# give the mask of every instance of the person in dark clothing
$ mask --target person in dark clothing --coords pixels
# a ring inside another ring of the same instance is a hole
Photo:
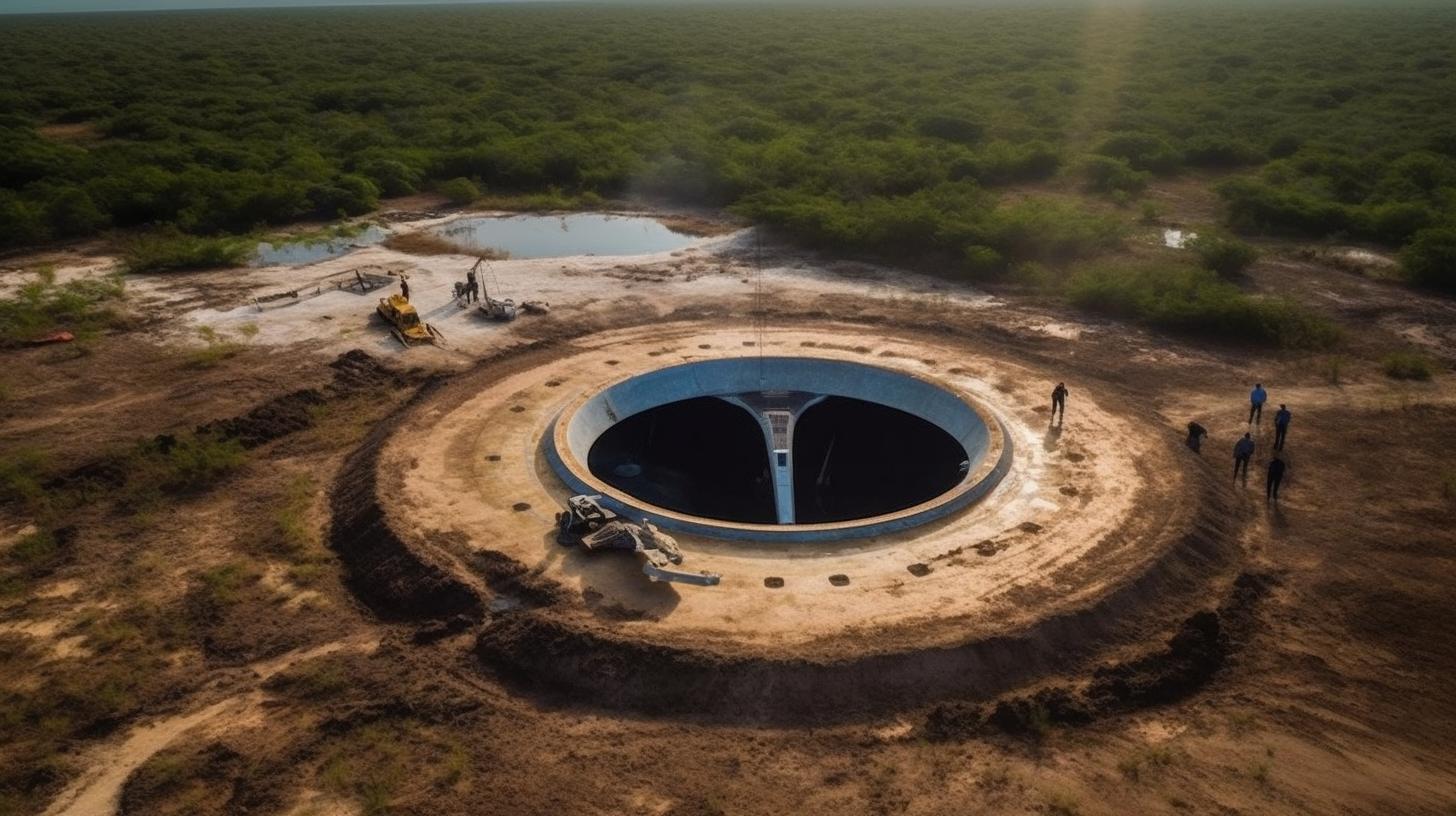
[[[1055,422],[1060,412],[1060,417],[1064,419],[1066,400],[1069,392],[1064,383],[1059,382],[1054,389],[1052,393],[1052,418]]]
[[[402,297],[407,303],[409,300],[409,288],[407,280],[401,278],[400,284]]]
[[[1234,477],[1237,481],[1242,469],[1244,481],[1247,482],[1249,462],[1255,450],[1255,445],[1250,433],[1246,433],[1234,446]]]
[[[1286,463],[1276,453],[1267,465],[1266,492],[1266,501],[1272,500],[1277,502],[1281,483],[1286,471]]]
[[[467,302],[479,302],[479,285],[475,270],[472,269],[467,272],[467,287],[468,295]]]
[[[1281,404],[1278,412],[1276,412],[1274,419],[1275,434],[1274,447],[1275,450],[1282,450],[1292,415],[1285,404]]]
[[[1201,424],[1194,422],[1189,422],[1187,427],[1188,435],[1186,442],[1187,446],[1196,453],[1201,453],[1201,444],[1203,437],[1207,436],[1208,432]]]
[[[1262,408],[1267,399],[1267,393],[1260,383],[1256,384],[1250,395],[1250,410],[1248,424],[1252,424],[1256,422],[1261,422],[1262,418]]]

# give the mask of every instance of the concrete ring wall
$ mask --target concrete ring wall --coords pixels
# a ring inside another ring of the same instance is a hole
[[[998,416],[949,385],[905,372],[862,363],[811,357],[739,357],[678,364],[625,378],[573,401],[554,420],[545,438],[546,455],[554,471],[574,492],[601,495],[604,506],[632,519],[645,517],[666,529],[724,539],[781,542],[824,542],[869,537],[903,530],[941,518],[969,506],[988,494],[1008,471],[1013,457],[1012,443]],[[857,399],[901,410],[929,421],[958,441],[968,456],[969,467],[963,479],[950,490],[920,504],[893,513],[848,521],[814,524],[747,524],[692,516],[655,506],[606,484],[591,473],[586,463],[592,446],[611,426],[642,411],[696,397],[724,397],[764,391],[793,391]]]

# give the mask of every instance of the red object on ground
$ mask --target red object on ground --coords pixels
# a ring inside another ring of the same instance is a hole
[[[32,341],[32,345],[37,345],[53,343],[70,342],[75,339],[73,333],[66,331],[58,331]]]

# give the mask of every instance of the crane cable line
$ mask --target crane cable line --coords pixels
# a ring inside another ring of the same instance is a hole
[[[759,372],[760,388],[765,384],[764,366],[764,338],[767,320],[767,314],[764,300],[762,276],[762,255],[760,227],[754,226],[755,252],[755,275],[754,324],[759,361]]]

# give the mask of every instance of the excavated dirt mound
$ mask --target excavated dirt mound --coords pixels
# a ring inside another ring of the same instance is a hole
[[[1182,694],[1217,670],[1230,643],[1218,627],[1244,556],[1236,540],[1241,515],[1231,490],[1169,430],[1125,399],[1115,383],[1099,384],[1085,372],[1066,424],[1046,425],[1047,372],[996,336],[928,337],[913,327],[885,325],[873,343],[859,327],[809,326],[776,331],[763,351],[858,358],[939,378],[997,410],[1017,439],[1018,459],[1006,481],[983,502],[950,519],[877,540],[798,551],[679,536],[689,566],[723,572],[723,584],[709,588],[649,584],[628,554],[588,555],[554,544],[551,516],[567,493],[543,461],[539,441],[563,402],[609,380],[660,365],[717,354],[741,354],[758,342],[737,326],[702,319],[531,344],[483,361],[465,374],[429,382],[351,455],[333,492],[333,545],[347,565],[355,591],[383,617],[420,621],[419,643],[478,625],[475,656],[518,691],[658,715],[783,722],[830,721],[943,702],[926,732],[943,737],[988,723],[1006,730],[1046,709],[1063,721]],[[990,713],[978,707],[999,695],[1071,673],[1090,679]]]

